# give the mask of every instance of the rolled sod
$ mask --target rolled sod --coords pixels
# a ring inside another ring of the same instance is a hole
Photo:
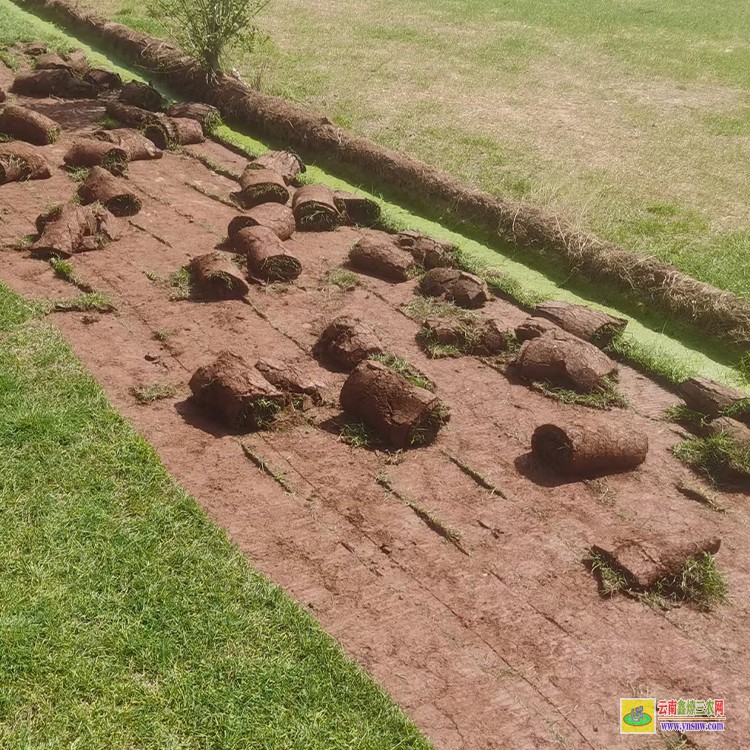
[[[341,406],[348,413],[362,420],[376,431],[381,438],[395,448],[417,447],[433,442],[439,431],[449,418],[448,409],[434,393],[415,386],[402,376],[380,363],[365,359],[354,369],[345,382],[340,395]]]
[[[0,90],[0,103],[4,102],[6,100],[7,96],[5,92],[1,87]]]
[[[51,175],[50,168],[44,156],[34,147],[22,142],[13,142],[9,143],[0,143],[0,184],[18,181],[48,179]]]
[[[528,318],[515,329],[515,333],[518,341],[523,342],[541,336],[545,334],[559,329],[559,327],[550,320],[546,318],[536,317],[533,316]]]
[[[71,168],[100,166],[115,175],[121,175],[127,170],[128,156],[127,152],[119,146],[99,140],[89,139],[76,139],[63,157],[65,165]]]
[[[380,223],[382,214],[380,205],[374,200],[345,191],[335,191],[334,200],[342,218],[342,223],[355,226],[372,227]]]
[[[154,115],[145,125],[143,129],[144,136],[153,142],[156,147],[163,150],[179,145],[189,145],[203,143],[205,139],[201,125],[197,121],[187,118],[172,118],[160,115]]]
[[[276,203],[266,203],[249,209],[245,214],[237,216],[230,221],[228,228],[228,238],[233,241],[239,231],[246,228],[256,226],[265,227],[273,231],[280,240],[290,239],[295,230],[295,222],[293,212],[288,206]]]
[[[160,93],[153,87],[147,84],[136,81],[130,81],[122,87],[119,96],[119,101],[124,104],[137,107],[152,112],[159,112],[164,109],[165,101]]]
[[[42,114],[24,107],[9,104],[4,107],[0,114],[0,133],[24,141],[41,146],[54,143],[60,135],[61,129],[58,123]]]
[[[300,173],[304,173],[306,168],[301,159],[296,153],[289,151],[269,151],[250,162],[247,166],[248,169],[269,169],[278,173],[282,176],[287,185],[293,183]]]
[[[141,210],[141,201],[139,197],[129,190],[127,183],[121,179],[114,176],[101,167],[93,167],[85,181],[79,186],[78,194],[83,204],[87,205],[98,201],[103,205],[115,216],[133,216]]]
[[[122,80],[118,73],[102,69],[95,68],[88,71],[84,76],[84,80],[100,89],[115,90],[122,87]]]
[[[422,342],[453,347],[463,353],[481,356],[489,356],[501,353],[508,349],[510,339],[509,332],[502,329],[496,321],[491,319],[469,318],[463,320],[437,317],[426,318],[423,324],[420,338]]]
[[[281,391],[289,394],[309,396],[313,403],[318,404],[323,402],[322,390],[326,385],[316,381],[296,365],[271,359],[261,359],[256,362],[255,367],[263,376],[266,380]]]
[[[692,377],[683,382],[680,386],[680,393],[689,407],[694,410],[713,418],[719,417],[729,410],[732,417],[750,424],[750,396],[746,393],[735,388],[723,385],[702,377]]]
[[[100,130],[95,132],[95,137],[101,141],[115,145],[124,150],[127,155],[128,161],[147,160],[162,158],[163,152],[155,146],[153,142],[134,129],[126,128],[120,128],[109,130]]]
[[[249,166],[243,172],[240,179],[240,190],[232,196],[241,207],[250,208],[266,203],[272,202],[282,204],[288,203],[290,194],[283,177],[275,171],[267,169],[255,169]]]
[[[189,268],[194,285],[201,296],[213,299],[238,299],[244,297],[249,290],[249,286],[243,277],[238,267],[226,256],[218,251],[192,258],[189,264]]]
[[[384,233],[364,234],[354,245],[349,252],[349,261],[352,267],[358,270],[390,281],[401,282],[408,280],[418,268],[417,263],[409,252],[399,247],[393,237]]]
[[[418,264],[428,270],[442,267],[446,268],[453,267],[457,261],[457,246],[451,243],[443,242],[414,231],[404,231],[398,233],[396,240],[398,245],[411,253]]]
[[[383,353],[383,347],[375,333],[367,326],[358,319],[348,316],[339,316],[326,326],[313,348],[312,353],[319,360],[340,370],[348,371],[355,367],[361,362],[369,357]]]
[[[267,425],[285,405],[286,397],[240,356],[228,351],[222,351],[214,362],[195,371],[189,382],[194,402],[231,430],[243,432],[259,429]]]
[[[540,465],[547,466],[561,474],[573,476],[594,477],[633,469],[643,463],[648,452],[648,437],[627,424],[577,422],[566,425],[544,424],[535,429],[532,438],[532,453]]]
[[[108,101],[105,108],[107,116],[129,127],[136,128],[141,128],[154,119],[154,113],[146,110],[117,101]]]
[[[624,332],[628,321],[591,308],[562,301],[556,301],[552,300],[539,304],[534,312],[535,316],[548,318],[564,330],[602,348],[609,345]]]
[[[17,75],[10,90],[17,94],[33,97],[44,97],[55,96],[61,98],[72,99],[76,98],[95,99],[98,95],[98,89],[94,84],[83,79],[66,69],[45,69]]]
[[[296,279],[301,273],[302,265],[298,258],[289,250],[272,230],[266,227],[256,226],[242,229],[235,235],[233,243],[235,250],[245,254],[247,258],[249,274],[254,278],[270,282],[287,282]]]
[[[208,104],[201,102],[182,102],[174,105],[168,109],[166,114],[170,117],[175,118],[187,118],[199,122],[204,132],[206,133],[211,131],[221,123],[221,117],[218,109]]]
[[[473,274],[456,269],[448,268],[434,268],[426,273],[421,279],[419,288],[421,293],[426,296],[442,298],[466,309],[473,309],[481,307],[490,299],[488,288],[484,280]]]
[[[297,227],[301,231],[331,231],[339,225],[341,217],[335,202],[333,192],[327,187],[323,185],[306,185],[296,191],[293,198],[292,205]]]
[[[41,236],[30,246],[30,251],[33,255],[45,258],[56,256],[66,259],[76,253],[99,249],[102,245],[98,242],[99,224],[97,218],[91,208],[74,204],[64,204],[37,218],[37,227]]]
[[[594,345],[558,329],[526,341],[522,346],[513,364],[517,372],[529,381],[548,383],[583,393],[603,392],[611,386],[611,380],[616,377],[618,370],[617,364]]]

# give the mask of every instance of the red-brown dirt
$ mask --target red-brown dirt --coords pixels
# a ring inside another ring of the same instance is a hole
[[[304,266],[295,284],[251,287],[247,301],[171,301],[166,286],[149,280],[145,272],[165,276],[223,242],[228,222],[239,213],[203,193],[227,196],[238,186],[184,155],[167,152],[161,160],[130,163],[127,182],[143,203],[122,240],[72,259],[79,277],[114,300],[115,314],[55,313],[50,316],[117,407],[157,450],[168,469],[259,568],[314,614],[324,627],[393,696],[441,750],[644,747],[644,741],[619,736],[619,698],[631,696],[725,698],[729,717],[723,737],[697,737],[697,747],[745,748],[750,744],[749,669],[750,534],[743,495],[719,495],[729,512],[721,514],[683,496],[674,485],[695,477],[669,453],[681,430],[659,419],[665,407],[678,400],[642,375],[621,367],[620,386],[635,406],[611,411],[607,418],[647,434],[650,452],[639,469],[588,483],[559,478],[535,466],[530,457],[531,434],[539,424],[587,417],[589,410],[552,401],[472,358],[429,360],[414,342],[420,325],[402,313],[401,305],[413,299],[417,280],[394,284],[363,275],[356,290],[347,293],[325,283],[326,272],[343,264],[361,232],[352,228],[295,234],[287,244]],[[437,384],[437,395],[451,407],[451,420],[432,446],[394,454],[351,448],[339,440],[334,425],[341,412],[336,399],[347,374],[321,370],[309,353],[325,324],[341,313],[367,320],[387,349],[406,358]],[[327,383],[325,404],[305,412],[310,421],[243,437],[295,489],[292,495],[248,460],[236,435],[229,434],[188,400],[190,375],[228,348],[252,364],[260,357],[302,363],[315,380]],[[603,600],[583,560],[592,544],[610,548],[618,540],[646,535],[663,539],[722,538],[717,561],[729,581],[731,601],[709,614],[684,605],[663,611],[622,595]],[[59,143],[40,149],[53,167],[52,179],[0,186],[0,243],[7,246],[33,231],[35,218],[49,205],[70,199],[77,187],[59,167],[74,137],[96,130],[103,104],[20,99],[22,103],[55,118],[64,127]],[[71,297],[76,291],[26,251],[4,250],[0,278],[29,298]],[[381,488],[384,474],[396,491],[461,535],[458,546],[436,533],[407,503]],[[178,395],[146,406],[136,403],[130,389],[157,382],[175,384]],[[495,298],[479,314],[512,329],[528,314]],[[246,162],[210,141],[188,148],[240,173]],[[503,496],[482,489],[445,454],[450,454],[487,477]],[[0,87],[8,88],[12,74],[0,66]],[[170,332],[161,342],[155,332]]]

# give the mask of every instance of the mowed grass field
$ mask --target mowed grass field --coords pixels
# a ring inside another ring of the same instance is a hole
[[[256,572],[196,504],[173,483],[151,449],[108,404],[100,388],[83,369],[57,331],[24,302],[0,284],[0,654],[0,746],[5,750],[223,749],[390,750],[394,747],[427,750],[430,746],[387,696],[350,661],[318,625],[280,590]]]
[[[272,0],[258,21],[270,40],[254,55],[236,55],[233,61],[247,82],[317,109],[341,125],[385,145],[405,151],[495,194],[539,203],[600,236],[672,262],[693,276],[750,297],[750,4],[731,0],[300,0]],[[162,34],[157,11],[141,0],[85,0],[91,7],[129,25]]]

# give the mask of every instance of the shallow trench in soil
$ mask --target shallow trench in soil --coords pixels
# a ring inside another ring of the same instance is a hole
[[[750,740],[748,595],[750,586],[745,495],[720,494],[724,514],[687,499],[675,486],[695,479],[669,452],[682,432],[660,418],[677,399],[641,374],[621,367],[621,389],[634,406],[603,413],[552,401],[473,358],[430,360],[414,342],[419,325],[403,313],[403,305],[414,299],[415,281],[394,285],[365,275],[350,293],[325,283],[326,272],[343,264],[359,230],[344,227],[332,233],[296,233],[289,244],[305,268],[294,285],[251,288],[248,303],[172,301],[165,285],[155,282],[222,243],[234,210],[205,194],[227,197],[237,186],[186,155],[166,152],[162,160],[131,163],[127,179],[144,204],[121,240],[72,259],[79,277],[114,301],[115,313],[54,313],[50,316],[117,407],[151,443],[172,474],[259,568],[301,602],[410,715],[439,749],[639,747],[619,734],[619,698],[632,696],[725,698],[732,724],[723,738],[701,738],[699,747],[746,747]],[[388,350],[406,358],[437,384],[437,393],[453,410],[450,423],[433,446],[394,454],[349,447],[339,440],[337,396],[345,376],[319,367],[309,353],[319,331],[341,312],[358,316],[374,328]],[[307,420],[245,437],[244,442],[285,478],[291,493],[249,461],[236,435],[228,434],[189,401],[189,375],[226,348],[253,362],[261,356],[300,363],[326,384],[326,405],[307,411]],[[600,598],[596,582],[582,562],[591,546],[647,535],[668,541],[720,536],[723,544],[716,560],[728,579],[731,601],[709,614],[684,605],[661,611],[627,597]],[[577,418],[621,423],[648,434],[651,450],[642,468],[593,483],[562,481],[534,464],[529,455],[531,433],[539,424]],[[21,99],[23,103],[56,119],[65,129],[59,142],[42,150],[54,166],[52,179],[0,187],[0,244],[10,246],[33,231],[35,218],[50,205],[71,199],[77,186],[59,167],[74,135],[94,131],[103,103]],[[70,298],[76,291],[26,250],[2,253],[1,280],[27,298]],[[461,536],[457,546],[435,532],[408,505],[379,485],[385,475],[396,489]],[[246,161],[209,141],[186,149],[240,172]],[[175,385],[176,396],[143,407],[134,399],[131,389],[156,383]],[[495,298],[481,313],[511,328],[527,316],[520,309]],[[448,453],[488,478],[503,496],[482,489],[448,457]],[[13,73],[0,66],[0,86],[7,88]]]

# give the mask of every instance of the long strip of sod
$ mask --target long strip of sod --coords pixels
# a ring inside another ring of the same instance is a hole
[[[54,328],[21,299],[0,284],[0,685],[0,746],[8,750],[34,747],[65,750],[78,745],[89,750],[186,748],[227,750],[272,748],[385,750],[396,747],[426,750],[431,746],[394,704],[286,594],[257,572],[189,497],[176,486],[148,444],[111,408],[101,390]]]

